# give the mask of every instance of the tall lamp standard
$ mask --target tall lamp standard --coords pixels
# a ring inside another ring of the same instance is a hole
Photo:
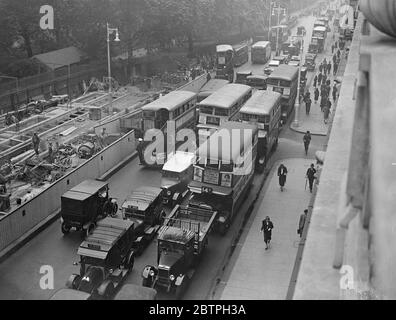
[[[297,35],[291,37],[301,39],[300,58],[300,60],[298,70],[298,80],[297,91],[297,95],[294,108],[295,108],[295,118],[293,124],[294,127],[299,127],[299,119],[300,99],[300,92],[301,72],[301,68],[303,61],[304,42],[304,38],[303,35]]]
[[[109,23],[107,23],[107,44],[108,62],[108,71],[109,91],[109,99],[110,97],[109,111],[110,115],[113,111],[112,102],[112,94],[111,75],[111,67],[110,48],[110,33],[111,35],[114,31],[116,34],[114,41],[116,42],[120,42],[118,28],[111,28],[109,27]]]

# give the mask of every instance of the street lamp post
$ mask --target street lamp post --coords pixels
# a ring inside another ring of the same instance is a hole
[[[116,37],[115,37],[114,41],[118,42],[120,41],[119,37],[118,28],[111,28],[109,27],[109,23],[107,23],[107,45],[108,65],[108,71],[109,91],[109,95],[110,101],[109,108],[109,112],[111,115],[113,111],[112,102],[112,94],[111,75],[111,67],[110,48],[110,33],[111,35],[114,31],[116,33]]]
[[[294,105],[295,111],[295,118],[293,124],[294,127],[299,127],[299,119],[300,99],[300,93],[301,73],[301,68],[303,61],[304,41],[304,40],[303,36],[299,35],[297,36],[293,36],[293,38],[297,38],[301,39],[300,58],[300,60],[298,70],[298,79],[297,92],[297,96],[295,102],[295,107]]]

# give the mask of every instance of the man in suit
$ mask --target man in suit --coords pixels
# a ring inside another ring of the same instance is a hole
[[[299,223],[297,232],[300,236],[301,239],[303,232],[305,224],[307,217],[308,211],[309,210],[305,209],[303,214],[300,215]]]
[[[264,241],[266,245],[266,246],[265,250],[268,250],[270,246],[270,243],[272,235],[272,230],[274,227],[272,222],[269,217],[270,216],[266,216],[266,217],[262,222],[261,232],[263,232],[264,236]]]

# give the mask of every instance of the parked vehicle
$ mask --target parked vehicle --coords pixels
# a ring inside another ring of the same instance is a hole
[[[162,189],[157,187],[143,186],[133,191],[131,195],[127,197],[122,206],[122,214],[124,219],[127,219],[135,223],[134,229],[135,227],[136,238],[133,243],[133,247],[136,255],[140,255],[154,238],[159,229],[162,224],[165,213],[162,207]]]
[[[123,281],[129,274],[133,268],[134,264],[134,258],[133,241],[136,236],[135,227],[135,223],[131,221],[108,217],[97,223],[97,227],[93,231],[80,246],[77,253],[80,257],[80,263],[75,263],[80,265],[80,274],[72,274],[66,284],[67,288],[84,292],[90,294],[92,299],[110,299],[114,294],[117,287],[121,285]]]
[[[180,204],[185,197],[188,193],[188,185],[192,178],[193,170],[193,165],[195,161],[195,154],[193,153],[177,151],[174,155],[170,157],[163,167],[162,170],[161,187],[163,191],[162,194],[163,204],[168,205],[173,208],[176,204]]]
[[[253,64],[265,64],[271,57],[271,45],[269,41],[259,41],[252,45],[251,52],[251,60]]]
[[[109,215],[113,215],[117,212],[118,208],[115,201],[109,197],[109,190],[108,183],[95,180],[85,180],[85,181],[74,187],[61,196],[61,229],[64,234],[68,234],[72,228],[85,231],[87,235],[95,228],[97,221]]]
[[[162,289],[169,293],[174,293],[178,299],[180,298],[187,286],[195,271],[195,267],[208,244],[208,235],[212,229],[217,216],[217,211],[210,210],[204,205],[196,204],[191,201],[187,207],[176,206],[171,213],[165,224],[161,229],[158,236],[157,266],[151,265],[147,265],[142,272],[143,286],[148,287]]]
[[[146,287],[136,285],[127,283],[129,284],[124,284],[115,296],[113,300],[156,300],[157,295],[157,291],[154,289]]]
[[[246,84],[246,78],[251,75],[252,75],[252,73],[249,69],[248,71],[240,71],[236,73],[236,78],[235,83],[240,84]]]

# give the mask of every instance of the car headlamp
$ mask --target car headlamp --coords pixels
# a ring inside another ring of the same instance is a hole
[[[169,279],[171,280],[169,281],[174,281],[175,280],[175,276],[174,275],[170,275]]]
[[[152,269],[149,274],[150,274],[151,278],[152,277],[156,274],[155,273]]]
[[[169,196],[173,193],[169,190],[167,192],[168,197]]]

